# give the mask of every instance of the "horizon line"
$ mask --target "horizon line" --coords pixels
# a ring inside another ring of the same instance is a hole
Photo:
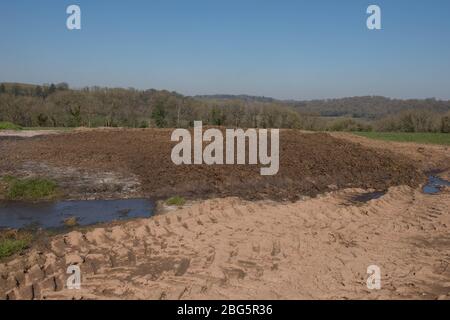
[[[301,99],[299,98],[279,98],[272,96],[248,94],[249,93],[208,93],[186,94],[176,90],[161,88],[139,88],[131,86],[119,86],[97,85],[71,86],[71,84],[65,81],[35,83],[31,82],[1,81],[0,84],[17,85],[44,86],[63,84],[67,84],[70,90],[82,90],[88,88],[94,88],[96,87],[104,89],[112,89],[133,90],[145,92],[149,90],[164,91],[179,94],[185,97],[191,98],[195,98],[220,96],[241,97],[269,99],[280,102],[303,102],[318,101],[339,100],[351,98],[383,98],[391,100],[399,100],[403,101],[414,100],[434,100],[444,102],[450,102],[450,98],[428,97],[395,97],[387,95],[377,94],[354,95],[320,98]]]

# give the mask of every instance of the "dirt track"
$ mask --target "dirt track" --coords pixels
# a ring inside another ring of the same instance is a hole
[[[448,188],[437,195],[424,195],[417,186],[403,185],[389,188],[388,194],[364,204],[352,202],[354,196],[367,191],[363,189],[351,188],[291,203],[267,200],[251,201],[235,198],[226,198],[198,201],[191,206],[151,218],[80,232],[74,232],[54,237],[48,245],[35,247],[25,254],[0,265],[0,298],[19,299],[80,299],[196,299],[372,299],[386,298],[399,299],[450,299],[450,211],[450,192]],[[349,157],[336,158],[335,171],[326,166],[327,160],[309,163],[332,171],[326,172],[329,179],[347,178],[344,183],[352,183],[352,166],[372,168],[375,173],[366,175],[364,183],[371,184],[382,178],[382,168],[378,172],[374,163],[386,162],[387,172],[392,176],[389,165],[396,157],[386,150],[399,151],[418,163],[419,167],[427,170],[449,162],[450,156],[447,147],[440,147],[379,142],[358,138],[358,143],[379,149],[375,152],[353,144],[327,138],[323,135],[311,135],[312,142],[323,141],[323,151],[338,156],[341,151],[331,149],[333,145],[343,146]],[[35,138],[33,145],[44,151],[27,151],[28,141],[8,142],[2,148],[18,147],[20,161],[46,157],[52,159],[53,165],[76,159],[79,166],[92,166],[96,161],[75,156],[76,146],[65,146],[69,160],[57,156],[60,146],[52,157],[51,148],[55,148],[55,141],[46,148],[44,139]],[[78,264],[82,272],[82,290],[65,289],[66,269],[69,264]],[[366,288],[367,266],[377,264],[382,270],[382,289],[370,291]],[[108,155],[113,159],[99,166],[123,163],[126,170],[135,167],[114,147],[119,156]],[[352,150],[364,151],[365,164],[350,162],[361,155]],[[412,175],[415,169],[407,166],[408,160],[399,160]],[[309,175],[318,169],[304,165]],[[353,136],[343,134],[340,138],[354,140]],[[397,179],[409,176],[400,170]],[[308,140],[307,136],[301,135],[292,139]],[[295,153],[287,159],[293,160],[299,154]],[[92,152],[93,158],[101,156]]]
[[[276,176],[260,176],[259,165],[253,165],[177,166],[173,164],[170,158],[171,149],[174,144],[169,141],[172,130],[100,130],[66,133],[57,135],[36,137],[28,139],[10,139],[0,138],[0,174],[39,174],[50,175],[63,185],[71,197],[90,197],[94,192],[99,197],[109,196],[112,188],[113,196],[121,193],[120,185],[92,188],[100,180],[111,180],[112,173],[123,177],[134,177],[141,187],[133,189],[133,181],[126,181],[130,194],[123,192],[127,196],[139,196],[139,192],[148,197],[165,198],[175,195],[182,195],[191,198],[204,198],[236,196],[246,199],[298,200],[303,195],[311,196],[340,188],[358,187],[384,190],[393,185],[405,185],[416,186],[424,179],[416,170],[413,162],[387,151],[379,150],[375,151],[350,142],[334,138],[327,134],[306,134],[290,130],[280,132],[280,170]],[[77,176],[98,177],[84,182],[87,188],[86,192],[71,189],[83,183]],[[74,170],[74,174],[66,175],[62,171]]]

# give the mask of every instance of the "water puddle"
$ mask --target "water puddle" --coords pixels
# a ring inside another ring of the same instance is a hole
[[[428,181],[427,183],[423,188],[423,192],[427,194],[436,194],[440,192],[442,187],[446,186],[450,186],[450,182],[440,178],[436,176],[431,175],[428,177]]]
[[[370,192],[358,195],[355,196],[350,199],[352,202],[365,203],[371,200],[379,199],[380,198],[386,194],[386,191],[377,191],[373,192]]]
[[[120,220],[124,220],[134,218],[150,217],[154,212],[154,203],[146,199],[122,199],[120,200],[98,200],[76,201],[45,202],[37,203],[15,202],[0,202],[0,228],[10,228],[17,229],[29,227],[38,227],[46,229],[61,228],[65,227],[65,221],[70,218],[75,219],[78,225],[83,226]]]

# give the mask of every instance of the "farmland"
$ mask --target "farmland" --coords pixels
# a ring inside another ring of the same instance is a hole
[[[450,145],[450,134],[446,133],[416,133],[394,132],[358,132],[354,134],[373,139],[378,139],[388,141],[407,142],[411,142],[431,144]]]
[[[347,133],[305,133],[295,130],[280,130],[280,172],[274,176],[260,176],[258,166],[247,165],[233,166],[175,166],[170,160],[170,129],[82,129],[27,137],[5,136],[0,138],[0,168],[2,175],[19,179],[36,176],[54,181],[62,192],[59,199],[102,199],[145,198],[157,200],[157,214],[149,218],[139,218],[78,228],[74,222],[65,231],[39,238],[3,235],[0,286],[0,297],[11,299],[93,299],[106,298],[179,299],[315,299],[441,298],[449,292],[444,282],[449,273],[441,264],[447,258],[449,188],[432,195],[423,194],[421,187],[426,181],[425,172],[439,169],[443,178],[448,179],[449,152],[446,146],[390,142],[375,140]],[[365,284],[366,267],[375,261],[386,275],[382,291],[368,291]],[[72,291],[64,287],[67,264],[78,264],[83,274],[83,289]]]

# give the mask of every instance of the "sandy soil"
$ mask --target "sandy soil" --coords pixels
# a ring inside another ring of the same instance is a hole
[[[25,256],[0,265],[0,297],[12,299],[82,299],[96,298],[113,299],[350,299],[408,298],[423,299],[450,298],[450,267],[449,207],[450,195],[449,190],[439,195],[431,196],[405,186],[391,188],[384,197],[357,206],[348,199],[363,190],[351,189],[289,204],[266,201],[249,202],[235,198],[209,200],[150,219],[129,222],[119,226],[99,228],[84,233],[74,232],[53,238],[48,248],[35,248]],[[64,287],[67,276],[65,272],[68,264],[78,264],[82,271],[82,290],[69,290]],[[372,264],[378,265],[382,272],[382,290],[369,291],[366,287],[366,268]]]
[[[224,299],[450,299],[450,211],[450,188],[445,189],[437,195],[426,195],[416,186],[391,186],[383,197],[364,203],[354,202],[355,196],[367,192],[367,189],[349,188],[293,202],[265,200],[253,201],[232,197],[197,201],[190,206],[150,218],[56,236],[47,244],[33,247],[25,254],[0,264],[0,298],[9,299]],[[338,139],[347,139],[378,150],[370,155],[390,154],[390,150],[404,154],[417,162],[422,169],[431,170],[448,163],[450,156],[446,147],[378,142],[343,134]],[[67,278],[66,269],[69,264],[78,264],[82,272],[82,290],[69,290],[64,286]],[[368,290],[366,286],[367,266],[377,264],[382,270],[381,290]]]

